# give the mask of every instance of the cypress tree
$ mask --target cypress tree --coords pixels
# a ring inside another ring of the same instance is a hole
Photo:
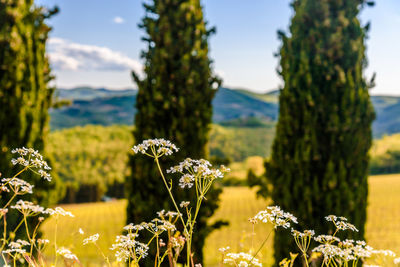
[[[206,145],[208,141],[208,134],[212,116],[212,99],[220,83],[219,79],[212,75],[211,62],[208,56],[208,37],[214,32],[214,28],[208,29],[203,18],[202,8],[199,0],[154,0],[144,6],[146,13],[140,26],[147,33],[143,39],[147,44],[147,49],[141,54],[145,61],[144,70],[145,76],[142,80],[137,73],[133,73],[133,77],[138,87],[138,91],[136,103],[137,113],[135,119],[136,128],[133,133],[136,142],[151,138],[164,138],[170,140],[180,148],[179,152],[162,161],[164,167],[170,167],[188,157],[195,159],[207,157]],[[153,161],[141,155],[131,157],[132,176],[127,179],[127,190],[129,202],[127,210],[127,222],[134,222],[149,221],[156,216],[156,212],[162,209],[169,210],[175,210]],[[207,225],[207,220],[214,212],[217,207],[218,196],[221,190],[214,189],[210,191],[198,217],[195,229],[193,244],[195,253],[194,257],[196,262],[202,262],[202,249],[206,237],[214,226]],[[194,192],[177,188],[178,183],[174,182],[174,193],[178,202],[190,199]]]
[[[266,175],[273,187],[271,194],[274,204],[298,217],[300,230],[315,229],[317,234],[332,233],[332,226],[326,222],[323,217],[332,214],[345,217],[358,228],[359,232],[347,232],[342,236],[357,239],[364,239],[368,188],[367,182],[368,166],[368,152],[371,145],[371,123],[375,117],[368,90],[372,83],[367,83],[362,73],[367,64],[365,56],[365,40],[368,26],[362,27],[357,16],[365,4],[372,4],[362,0],[295,0],[291,3],[295,13],[291,21],[290,34],[278,33],[283,43],[280,50],[280,73],[284,82],[284,87],[280,92],[280,112],[271,158],[266,164]],[[279,231],[275,235],[274,246],[276,263],[288,256],[289,251],[297,251],[289,232]]]
[[[12,166],[10,161],[12,157],[11,149],[24,146],[37,149],[43,154],[49,119],[48,113],[54,89],[47,84],[52,78],[48,60],[45,54],[46,42],[50,28],[44,21],[57,12],[57,9],[49,10],[42,7],[34,6],[33,0],[16,1],[12,0],[0,1],[0,170],[3,178],[16,174],[18,170]],[[42,205],[50,205],[57,200],[56,184],[54,180],[50,183],[42,179],[37,175],[27,173],[21,177],[35,186],[33,195],[23,197]],[[10,228],[18,219],[9,212],[7,222]]]

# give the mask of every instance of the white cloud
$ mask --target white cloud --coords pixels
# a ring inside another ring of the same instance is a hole
[[[126,21],[121,17],[117,16],[115,18],[114,16],[113,22],[117,24],[122,24]]]
[[[78,71],[82,70],[97,71],[118,71],[133,70],[139,73],[142,73],[142,65],[137,61],[119,52],[108,49],[110,48],[91,45],[86,45],[72,42],[59,38],[50,38],[48,42],[48,54],[53,68],[60,70],[67,70]]]

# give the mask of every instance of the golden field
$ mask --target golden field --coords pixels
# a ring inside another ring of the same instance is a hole
[[[57,244],[67,246],[79,256],[84,266],[98,266],[101,261],[101,257],[94,245],[82,246],[82,240],[88,236],[97,233],[101,234],[97,244],[111,257],[113,252],[108,249],[114,241],[114,237],[120,233],[122,228],[125,224],[125,213],[126,201],[123,200],[105,203],[99,203],[64,205],[63,208],[72,212],[76,218],[62,218],[58,224]],[[257,225],[254,236],[252,226],[247,220],[268,204],[265,200],[256,198],[255,190],[244,187],[228,187],[223,190],[221,205],[214,216],[209,220],[224,219],[230,221],[230,225],[211,234],[207,240],[205,248],[205,266],[216,266],[221,258],[217,248],[229,246],[235,251],[245,251],[252,247],[257,248],[271,229],[268,225]],[[369,199],[367,229],[367,242],[376,249],[390,249],[397,253],[400,253],[400,174],[388,175],[373,176],[369,178]],[[261,253],[263,262],[268,266],[272,260],[272,235]],[[43,225],[44,237],[53,241],[55,221],[49,220]],[[85,231],[84,236],[78,233],[79,227]],[[52,248],[48,247],[47,254],[52,255]]]

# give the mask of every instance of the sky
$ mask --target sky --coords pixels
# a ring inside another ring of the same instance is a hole
[[[135,88],[130,75],[131,69],[141,73],[143,61],[139,56],[146,45],[141,40],[145,33],[137,26],[144,14],[141,0],[35,0],[36,4],[51,7],[57,5],[61,11],[47,22],[53,27],[48,44],[47,49],[56,79],[55,84],[61,88],[72,88],[78,86],[104,87],[112,89]],[[216,27],[218,33],[209,39],[210,57],[213,61],[213,69],[223,80],[223,86],[234,88],[244,88],[261,93],[277,89],[283,84],[275,69],[279,63],[274,55],[279,49],[280,44],[276,33],[278,29],[287,31],[292,13],[288,0],[203,0],[204,15],[209,24]],[[369,64],[366,70],[366,77],[370,77],[376,71],[376,87],[371,90],[371,94],[400,95],[400,52],[398,48],[400,41],[400,0],[376,0],[376,5],[371,8],[367,7],[362,11],[360,18],[363,24],[371,21],[371,28],[366,44]]]

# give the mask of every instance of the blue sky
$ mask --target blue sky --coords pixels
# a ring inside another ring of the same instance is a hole
[[[67,88],[84,85],[113,88],[135,88],[130,76],[130,69],[141,70],[140,51],[144,48],[144,44],[140,39],[144,34],[137,26],[143,16],[142,0],[36,0],[35,3],[51,7],[58,4],[61,12],[48,21],[54,28],[50,35],[48,50],[56,78],[56,86]],[[205,16],[209,23],[217,27],[217,34],[210,38],[210,56],[214,61],[214,70],[223,78],[225,86],[236,88],[246,88],[259,92],[264,92],[278,88],[281,82],[275,71],[279,61],[273,55],[278,49],[280,44],[275,33],[279,29],[287,30],[292,12],[288,0],[202,0]],[[377,73],[377,86],[371,90],[372,94],[381,94],[400,95],[400,51],[397,47],[400,42],[400,0],[376,0],[376,7],[364,9],[361,15],[362,23],[371,22],[370,37],[367,41],[367,56],[370,63],[365,75],[370,76],[373,72]]]

